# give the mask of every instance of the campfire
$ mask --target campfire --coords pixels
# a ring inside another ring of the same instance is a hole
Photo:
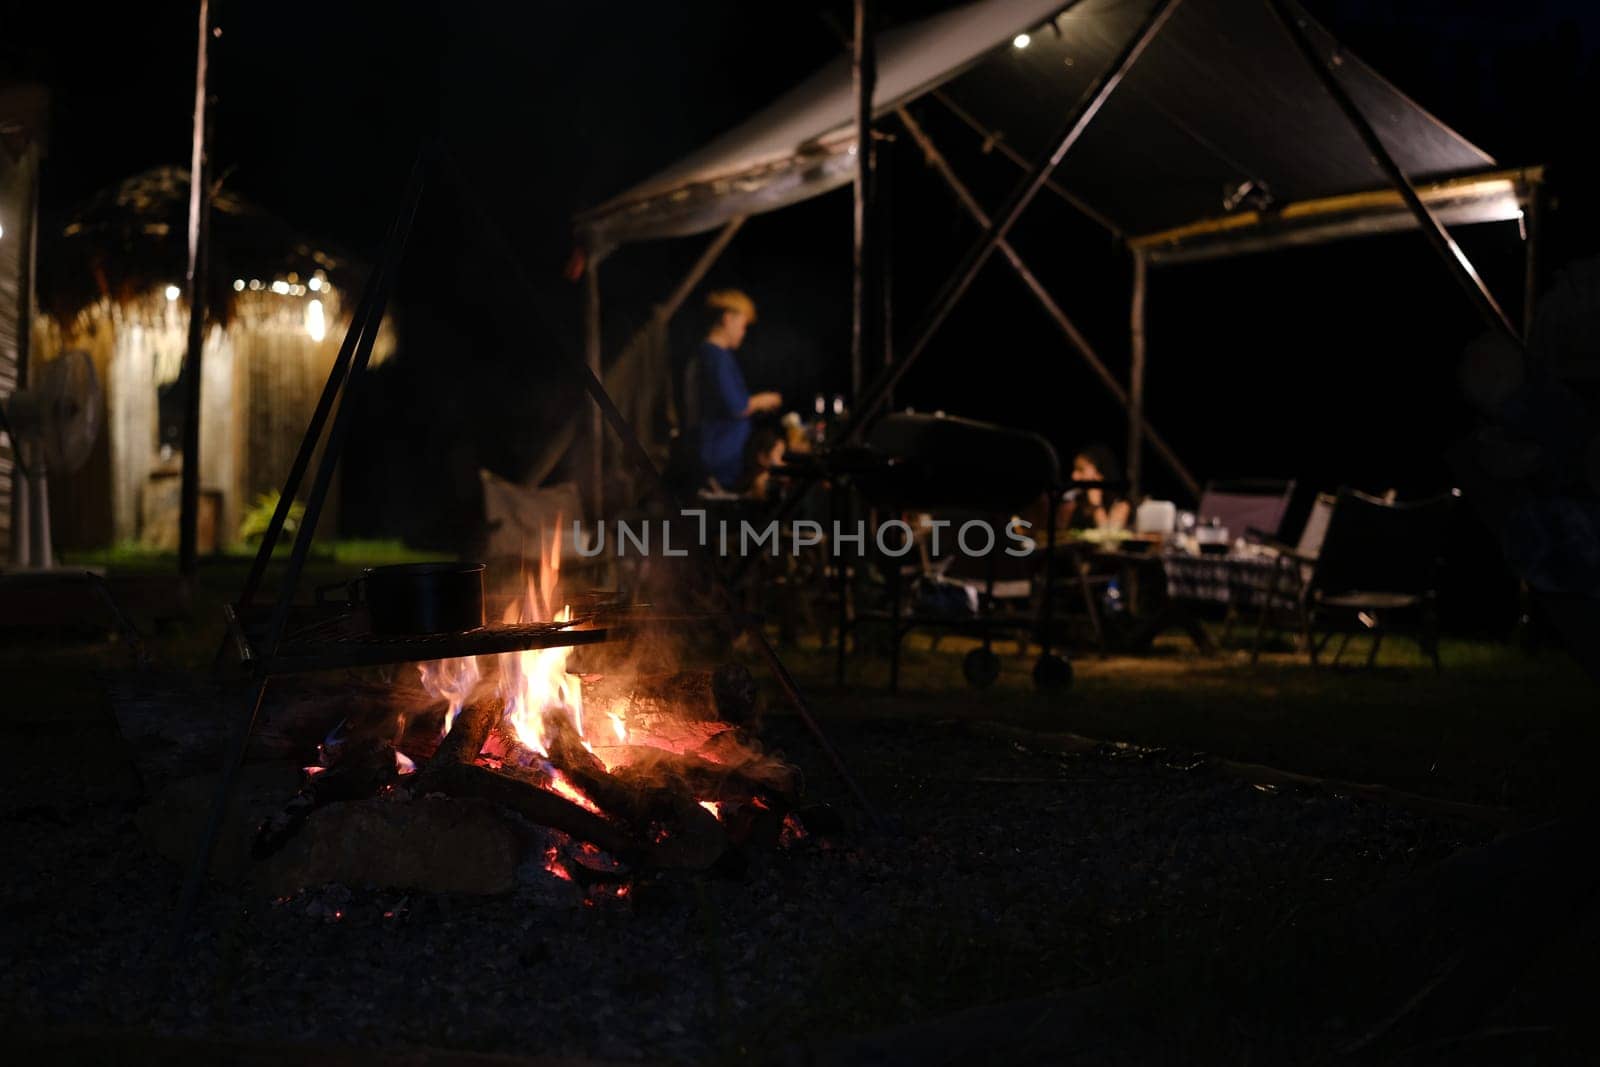
[[[488,802],[516,814],[540,832],[524,841],[551,877],[580,884],[586,891],[625,896],[633,874],[660,869],[709,869],[732,850],[779,848],[806,835],[796,810],[803,788],[798,769],[762,748],[756,686],[748,670],[734,663],[708,669],[649,670],[677,658],[661,639],[638,638],[627,645],[545,648],[420,663],[417,675],[428,705],[347,716],[325,738],[301,791],[285,812],[261,828],[254,850],[259,859],[273,856],[330,806],[419,800]],[[583,622],[561,595],[559,541],[548,539],[532,572],[522,575],[500,618],[506,624]]]

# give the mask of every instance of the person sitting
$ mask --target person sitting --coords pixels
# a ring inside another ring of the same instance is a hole
[[[1090,444],[1079,450],[1073,459],[1072,481],[1106,483],[1110,486],[1081,487],[1070,490],[1064,498],[1058,522],[1062,529],[1078,529],[1122,530],[1127,527],[1131,514],[1131,505],[1122,490],[1114,487],[1123,480],[1122,468],[1113,451],[1105,444]]]
[[[711,292],[706,300],[707,330],[688,365],[685,376],[686,425],[692,436],[702,473],[719,489],[736,486],[744,469],[745,449],[751,434],[751,416],[777,410],[782,404],[781,394],[771,391],[750,393],[735,355],[757,315],[753,301],[738,289]]]
[[[754,429],[746,450],[745,468],[736,490],[745,497],[764,500],[774,497],[780,475],[775,469],[782,467],[787,449],[784,435],[778,430],[769,426],[762,426]]]

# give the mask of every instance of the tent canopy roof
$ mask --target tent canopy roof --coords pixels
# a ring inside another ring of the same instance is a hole
[[[1221,254],[1410,224],[1392,205],[1358,199],[1388,187],[1384,176],[1262,0],[1185,0],[1056,171],[1055,181],[1113,230],[1157,259]],[[1156,0],[980,0],[880,35],[875,110],[880,115],[937,89],[1029,159],[1041,154],[1074,104],[1132,36]],[[666,170],[576,219],[584,244],[599,252],[633,241],[701,232],[736,217],[775,209],[846,185],[854,175],[854,104],[848,59],[843,55],[765,109]],[[1497,181],[1450,181],[1491,171],[1495,161],[1402,94],[1313,23],[1311,31],[1323,52],[1340,55],[1339,78],[1403,170],[1418,185],[1448,184],[1455,222],[1515,218],[1538,171],[1518,171]],[[1330,203],[1341,224],[1384,215],[1379,226],[1312,224]],[[1011,44],[1019,32],[1031,35],[1025,49]]]

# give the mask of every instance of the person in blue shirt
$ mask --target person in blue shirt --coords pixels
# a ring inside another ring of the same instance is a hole
[[[735,356],[756,316],[754,302],[738,289],[711,292],[707,297],[708,329],[688,365],[685,380],[686,423],[695,437],[698,457],[703,473],[720,487],[731,489],[739,482],[744,471],[746,446],[751,432],[751,416],[777,410],[782,404],[781,394],[772,391],[750,393]]]

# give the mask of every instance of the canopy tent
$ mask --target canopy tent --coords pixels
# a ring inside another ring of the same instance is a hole
[[[1214,249],[1234,242],[1262,249],[1261,224],[1271,221],[1282,237],[1326,213],[1317,201],[1387,188],[1387,181],[1261,0],[1185,0],[1056,172],[1056,181],[1114,232],[1153,247],[1178,247],[1198,237]],[[982,0],[880,36],[875,111],[880,117],[937,89],[1026,157],[1039,153],[1064,114],[1135,29],[1153,0]],[[688,157],[578,218],[579,233],[593,253],[648,238],[687,235],[827,192],[851,181],[856,140],[848,59],[842,56],[774,103]],[[1413,102],[1359,60],[1342,50],[1341,79],[1407,175],[1420,184],[1494,169],[1494,160]],[[1494,181],[1458,185],[1446,222],[1516,219],[1531,178],[1523,171],[1509,171]],[[1343,221],[1364,212],[1392,214],[1398,200],[1386,206],[1328,205]],[[1320,26],[1312,30],[1325,52],[1339,47]],[[1020,32],[1031,38],[1024,49],[1011,43]]]
[[[1505,169],[1342,48],[1321,26],[1303,17],[1292,30],[1274,0],[1058,0],[981,0],[878,36],[874,113],[914,125],[906,104],[933,95],[1018,161],[1048,158],[1061,124],[1115,66],[1121,79],[1097,98],[1066,153],[1045,168],[1050,188],[1124,242],[1135,260],[1136,314],[1143,315],[1145,265],[1206,258],[1412,227],[1440,230],[1445,225],[1521,219],[1538,194],[1540,168]],[[834,190],[854,177],[857,136],[849,63],[843,56],[763,110],[681,161],[574,220],[592,265],[618,246],[648,239],[699,233]],[[1154,438],[1139,410],[1142,380],[1123,390],[1003,239],[1010,222],[997,219],[994,241],[1131,413],[1134,445]],[[911,128],[926,154],[981,226],[991,224],[920,130]],[[1142,376],[1141,323],[1134,323],[1135,376]],[[1153,440],[1192,490],[1194,481],[1158,439]],[[1130,39],[1148,29],[1147,45],[1128,53]]]

